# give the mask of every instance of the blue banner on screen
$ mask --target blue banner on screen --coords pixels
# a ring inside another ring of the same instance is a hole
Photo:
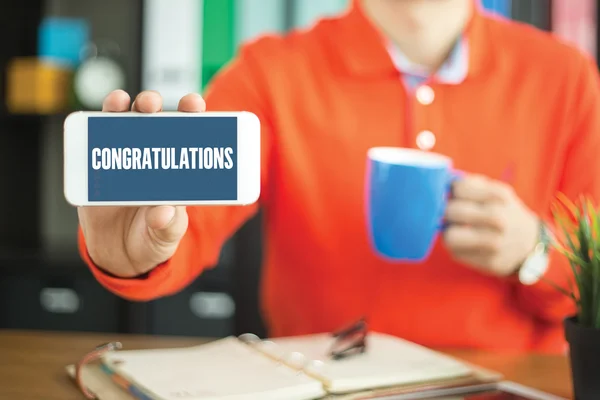
[[[88,122],[88,196],[90,202],[111,201],[237,201],[237,117],[89,117]]]

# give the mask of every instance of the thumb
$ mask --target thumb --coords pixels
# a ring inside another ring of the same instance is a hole
[[[159,206],[149,208],[145,214],[146,223],[151,232],[152,237],[162,243],[169,244],[179,241],[186,231],[188,222],[188,218],[186,210],[184,206]]]

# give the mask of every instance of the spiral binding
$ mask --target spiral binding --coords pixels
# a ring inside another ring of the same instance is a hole
[[[122,348],[122,344],[119,342],[109,342],[96,347],[96,349],[85,355],[76,366],[75,375],[75,379],[76,383],[81,391],[87,399],[95,400],[97,399],[96,395],[89,391],[82,379],[82,373],[84,366],[99,359],[108,352],[114,351],[118,350]]]
[[[303,373],[318,379],[322,378],[323,371],[326,365],[322,360],[314,360],[308,359],[302,352],[292,352],[286,353],[275,343],[268,340],[263,340],[252,334],[247,333],[238,336],[238,339],[244,343],[253,347],[258,351],[272,359],[281,365],[285,365],[297,371],[298,375]]]
[[[263,340],[251,333],[247,333],[237,336],[239,340],[247,344],[281,364],[284,364],[296,370],[300,373],[304,373],[318,379],[322,378],[323,371],[326,367],[326,363],[320,360],[310,360],[303,354],[299,352],[284,353],[283,351],[277,351],[278,347],[276,343],[268,340]],[[366,351],[366,338],[368,330],[367,324],[364,318],[361,319],[343,329],[342,329],[331,334],[333,341],[328,353],[331,360],[342,360],[354,355],[361,354]]]

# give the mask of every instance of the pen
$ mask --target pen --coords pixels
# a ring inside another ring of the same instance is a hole
[[[345,328],[332,334],[335,339],[329,353],[330,358],[334,360],[340,360],[366,352],[366,346],[367,324],[364,318]]]

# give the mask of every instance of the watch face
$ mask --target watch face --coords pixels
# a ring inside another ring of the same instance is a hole
[[[105,97],[111,92],[118,89],[123,89],[125,84],[125,75],[123,70],[118,63],[109,58],[103,57],[98,57],[87,60],[83,63],[77,71],[74,80],[74,90],[80,102],[86,107],[92,109],[101,109]]]
[[[532,285],[538,282],[544,275],[548,267],[549,259],[548,254],[544,252],[536,252],[526,261],[519,271],[519,280],[522,284],[527,285]]]

